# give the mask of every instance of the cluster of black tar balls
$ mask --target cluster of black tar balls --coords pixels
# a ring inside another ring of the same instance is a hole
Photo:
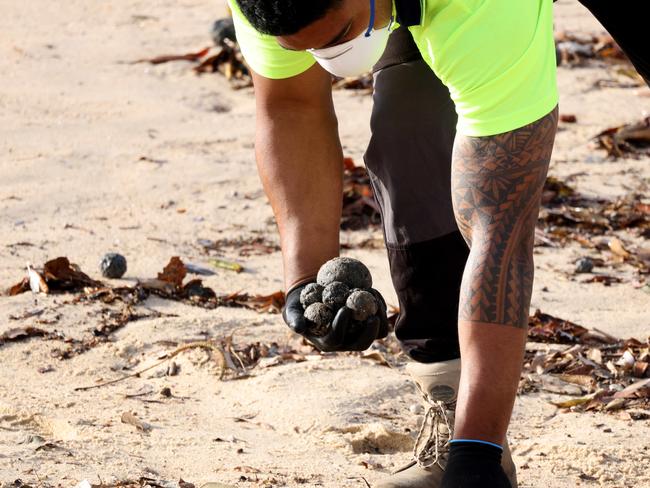
[[[346,307],[352,310],[353,318],[357,321],[362,322],[377,313],[378,309],[383,303],[378,292],[372,288],[372,278],[370,272],[366,266],[358,260],[346,257],[339,257],[326,262],[319,270],[316,283],[310,283],[301,291],[300,301],[304,309],[304,316],[316,326],[309,331],[314,335],[321,336],[327,334],[336,315],[341,308]]]

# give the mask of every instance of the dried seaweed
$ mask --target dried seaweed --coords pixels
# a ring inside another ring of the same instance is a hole
[[[59,257],[45,263],[42,270],[34,269],[30,266],[27,266],[27,276],[20,281],[9,288],[7,293],[12,296],[31,290],[36,293],[38,292],[47,293],[79,291],[89,289],[95,289],[103,286],[102,282],[91,278],[80,270],[76,264],[71,264],[67,257]]]
[[[242,55],[238,44],[229,39],[224,39],[220,45],[213,47],[209,47],[196,52],[158,56],[136,60],[131,63],[132,64],[145,62],[156,65],[176,61],[187,61],[195,63],[193,70],[196,74],[211,73],[217,72],[223,75],[230,82],[233,89],[239,89],[252,86],[252,79],[250,71]]]
[[[576,66],[584,66],[589,60],[597,60],[613,63],[630,62],[623,51],[609,34],[598,35],[579,34],[564,32],[558,32],[555,36],[557,59],[559,65]]]
[[[522,391],[546,390],[555,393],[572,394],[576,397],[552,402],[560,408],[568,408],[578,411],[598,411],[611,412],[625,410],[622,416],[631,419],[650,418],[650,361],[650,337],[644,342],[634,339],[619,339],[596,329],[590,330],[577,324],[537,311],[530,319],[528,337],[529,341],[524,370],[524,376],[520,385]],[[566,345],[565,347],[551,347],[543,344]]]
[[[650,270],[650,249],[628,247],[621,237],[616,237],[616,233],[624,230],[645,238],[650,234],[650,205],[642,194],[633,193],[615,200],[587,197],[577,192],[567,184],[550,176],[545,185],[542,199],[543,207],[540,212],[536,237],[537,245],[559,246],[571,242],[577,242],[582,246],[593,250],[610,251],[608,261],[603,260],[600,264],[625,262],[635,267],[640,274],[648,274]],[[593,277],[594,281],[614,282],[617,278]]]
[[[611,159],[616,159],[622,157],[645,158],[650,157],[650,117],[646,117],[640,121],[606,129],[594,137],[599,147],[605,150]]]
[[[357,166],[351,158],[344,158],[343,189],[343,208],[341,225],[341,229],[346,230],[358,230],[378,227],[381,221],[379,209],[377,204],[374,199],[370,178],[364,166]]]

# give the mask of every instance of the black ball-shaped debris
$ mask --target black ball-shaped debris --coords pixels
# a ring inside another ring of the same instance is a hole
[[[329,306],[331,309],[336,310],[345,305],[348,296],[350,292],[350,288],[342,282],[334,281],[326,286],[323,290],[322,295],[322,302]]]
[[[300,294],[300,301],[302,305],[305,309],[312,304],[322,302],[323,287],[316,283],[308,283],[302,290]]]
[[[332,310],[326,305],[322,303],[314,303],[307,307],[304,313],[304,317],[313,323],[316,326],[309,329],[310,334],[317,336],[322,336],[326,334],[334,317]]]
[[[101,261],[100,266],[101,272],[104,277],[114,279],[119,279],[124,275],[127,269],[127,262],[125,257],[117,253],[107,253]]]
[[[583,257],[576,262],[576,266],[575,271],[577,273],[590,273],[594,267],[594,263],[592,259],[588,257]]]
[[[378,307],[377,301],[372,293],[364,290],[354,290],[349,296],[346,302],[346,306],[352,310],[354,314],[354,319],[360,321],[364,321],[377,313]]]
[[[345,257],[337,257],[325,263],[320,269],[317,275],[317,282],[324,287],[334,282],[341,282],[347,285],[350,289],[357,288],[368,289],[372,287],[372,278],[369,269],[362,263],[356,259]]]

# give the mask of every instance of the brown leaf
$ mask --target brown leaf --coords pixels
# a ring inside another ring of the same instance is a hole
[[[345,230],[357,230],[378,227],[381,219],[378,207],[373,197],[373,192],[369,176],[364,166],[356,166],[351,158],[344,158],[343,164],[344,168],[343,181],[343,210],[342,215],[341,228]]]
[[[178,256],[173,256],[160,274],[158,273],[157,279],[174,285],[175,286],[180,288],[187,273],[187,271],[182,261]]]
[[[628,156],[645,157],[650,155],[650,116],[641,121],[607,129],[596,135],[595,139],[601,148],[606,150],[609,156],[615,159],[619,157]]]
[[[45,263],[43,270],[43,276],[48,285],[51,290],[64,291],[76,291],[88,287],[94,288],[104,286],[101,282],[91,278],[80,270],[77,265],[71,264],[67,257],[59,257]]]
[[[25,277],[19,282],[10,287],[7,291],[8,296],[14,296],[25,292],[30,290],[30,285],[29,278]]]

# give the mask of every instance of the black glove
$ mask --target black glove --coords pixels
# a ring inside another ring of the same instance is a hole
[[[502,449],[494,445],[459,440],[450,444],[449,456],[440,488],[512,488],[510,483],[501,465]]]
[[[354,320],[352,311],[346,307],[342,307],[336,314],[331,326],[326,335],[322,336],[315,335],[309,331],[317,330],[317,325],[304,317],[304,309],[300,301],[300,293],[309,282],[290,289],[286,296],[286,303],[282,313],[285,322],[293,331],[303,336],[322,352],[341,351],[362,351],[368,349],[374,340],[385,338],[389,331],[386,303],[380,293],[374,289],[370,290],[377,300],[378,304],[378,312],[362,322]]]

